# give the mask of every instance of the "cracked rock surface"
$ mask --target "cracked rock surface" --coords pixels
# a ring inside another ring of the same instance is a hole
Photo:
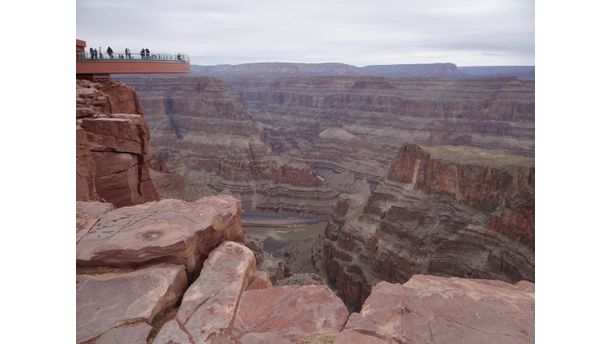
[[[183,265],[163,264],[130,272],[101,274],[97,275],[77,275],[76,286],[77,319],[76,338],[78,344],[95,338],[104,334],[108,331],[114,331],[98,339],[102,342],[110,340],[112,336],[120,336],[127,339],[133,336],[142,337],[143,328],[139,327],[128,329],[122,326],[140,322],[151,323],[154,317],[162,310],[176,303],[186,287],[187,279]]]
[[[230,342],[230,330],[240,298],[255,273],[255,258],[251,250],[240,244],[230,241],[226,241],[213,251],[205,262],[200,275],[196,281],[189,287],[184,296],[175,318],[164,325],[154,340],[154,344],[189,343],[205,343]]]
[[[224,240],[241,240],[244,234],[239,217],[240,203],[229,195],[205,197],[193,202],[169,199],[116,209],[101,216],[98,221],[80,240],[77,245],[77,267],[132,267],[155,262],[166,262],[185,265],[188,274],[198,271],[206,255]]]
[[[455,343],[533,343],[535,330],[535,309],[534,284],[523,280],[515,285],[499,281],[441,277],[425,275],[415,275],[403,285],[381,282],[373,288],[360,313],[352,313],[342,332],[336,337],[335,344],[349,343],[353,344],[368,343],[429,343],[434,344]]]

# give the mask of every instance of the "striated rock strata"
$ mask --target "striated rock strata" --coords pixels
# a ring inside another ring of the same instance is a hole
[[[353,192],[351,186],[354,181],[363,179],[374,185],[383,179],[399,147],[407,142],[429,145],[459,145],[498,150],[508,153],[529,156],[534,155],[534,119],[535,99],[533,81],[512,78],[450,79],[362,77],[337,76],[331,77],[301,77],[283,78],[280,74],[275,78],[230,77],[223,79],[244,101],[253,118],[261,123],[266,140],[276,153],[300,152],[306,162],[335,189],[341,192]]]
[[[160,199],[149,176],[148,155],[149,133],[147,125],[144,120],[138,100],[133,90],[116,81],[92,82],[85,80],[77,80],[76,89],[76,167],[76,201],[96,201],[101,200],[111,203],[117,207],[137,204]]]
[[[132,77],[123,79],[135,87],[141,101],[153,140],[162,156],[167,170],[177,176],[174,181],[162,174],[156,182],[163,194],[170,194],[189,200],[208,194],[228,191],[240,199],[245,209],[256,210],[289,211],[319,215],[328,214],[338,194],[312,172],[309,166],[303,162],[299,155],[276,155],[264,140],[261,126],[255,122],[238,97],[229,92],[218,79],[203,77],[161,78]]]
[[[330,282],[338,288],[338,293],[351,308],[358,309],[369,294],[371,287],[380,281],[403,282],[415,274],[425,274],[492,279],[514,282],[522,280],[534,281],[534,196],[535,174],[533,159],[470,147],[454,147],[448,146],[426,147],[410,144],[402,147],[387,176],[369,195],[353,194],[340,197],[325,231],[322,257]]]
[[[520,282],[514,285],[498,281],[466,279],[416,275],[403,285],[381,282],[375,286],[363,306],[361,313],[353,313],[340,334],[335,337],[335,344],[398,343],[449,344],[496,343],[535,343],[535,311],[534,284],[527,282]]]

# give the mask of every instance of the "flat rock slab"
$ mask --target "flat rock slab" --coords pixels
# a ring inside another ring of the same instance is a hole
[[[236,308],[243,292],[250,282],[255,272],[255,257],[251,250],[240,244],[230,241],[226,241],[210,253],[209,257],[204,263],[200,276],[186,291],[175,318],[164,325],[154,340],[154,344],[189,343],[205,343],[226,342],[230,340],[230,335],[229,331],[236,312]],[[186,337],[190,341],[185,341]]]
[[[424,275],[415,275],[403,285],[381,282],[375,286],[363,306],[361,313],[353,313],[342,331],[336,338],[336,344],[348,343],[352,344],[382,342],[406,342],[440,344],[447,343],[533,343],[535,328],[535,302],[533,284],[528,282],[520,282],[515,285],[499,281],[440,277]]]
[[[187,286],[187,278],[183,265],[163,264],[130,272],[93,275],[77,275],[76,288],[77,302],[77,327],[76,334],[77,344],[101,335],[115,327],[136,322],[144,322],[151,323],[152,319],[162,310],[176,303]]]
[[[99,220],[103,215],[114,209],[114,205],[110,203],[94,202],[86,202],[76,201],[76,239],[77,243]]]
[[[280,287],[245,291],[242,295],[234,323],[233,332],[236,337],[242,337],[249,332],[268,332],[291,337],[299,337],[337,333],[341,329],[349,314],[347,309],[340,299],[326,286],[320,285],[301,286],[291,285]]]
[[[186,265],[188,275],[201,267],[202,261],[212,249],[216,247],[224,240],[241,240],[244,235],[239,215],[241,203],[230,196],[222,195],[202,198],[194,202],[186,202],[181,200],[169,199],[116,209],[105,214],[98,221],[81,239],[77,245],[77,266],[132,267],[152,262],[165,262]]]
[[[145,344],[148,336],[152,328],[149,324],[142,322],[136,324],[118,327],[111,329],[95,340],[95,344]]]

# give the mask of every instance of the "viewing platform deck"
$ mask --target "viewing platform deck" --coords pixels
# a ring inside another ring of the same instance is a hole
[[[190,73],[190,64],[188,55],[180,53],[175,54],[167,53],[152,52],[147,55],[141,55],[140,52],[132,52],[127,55],[124,51],[116,52],[111,55],[99,52],[95,55],[85,50],[85,42],[77,39],[76,64],[76,71],[77,77],[103,77],[112,74],[162,74]]]

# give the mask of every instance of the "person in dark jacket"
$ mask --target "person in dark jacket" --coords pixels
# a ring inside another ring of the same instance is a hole
[[[150,56],[150,52],[148,48],[146,48],[145,51],[145,55],[148,60]]]
[[[131,53],[129,49],[130,48],[125,48],[125,55],[126,59],[131,59]]]
[[[141,49],[140,53],[141,59],[144,59],[145,57],[145,52],[144,48],[142,49]]]
[[[109,46],[106,51],[109,56],[109,58],[113,59],[111,58],[113,58],[113,53],[114,53],[111,47]]]
[[[91,46],[89,49],[90,55],[90,59],[94,59],[95,58],[94,54],[94,50]]]

